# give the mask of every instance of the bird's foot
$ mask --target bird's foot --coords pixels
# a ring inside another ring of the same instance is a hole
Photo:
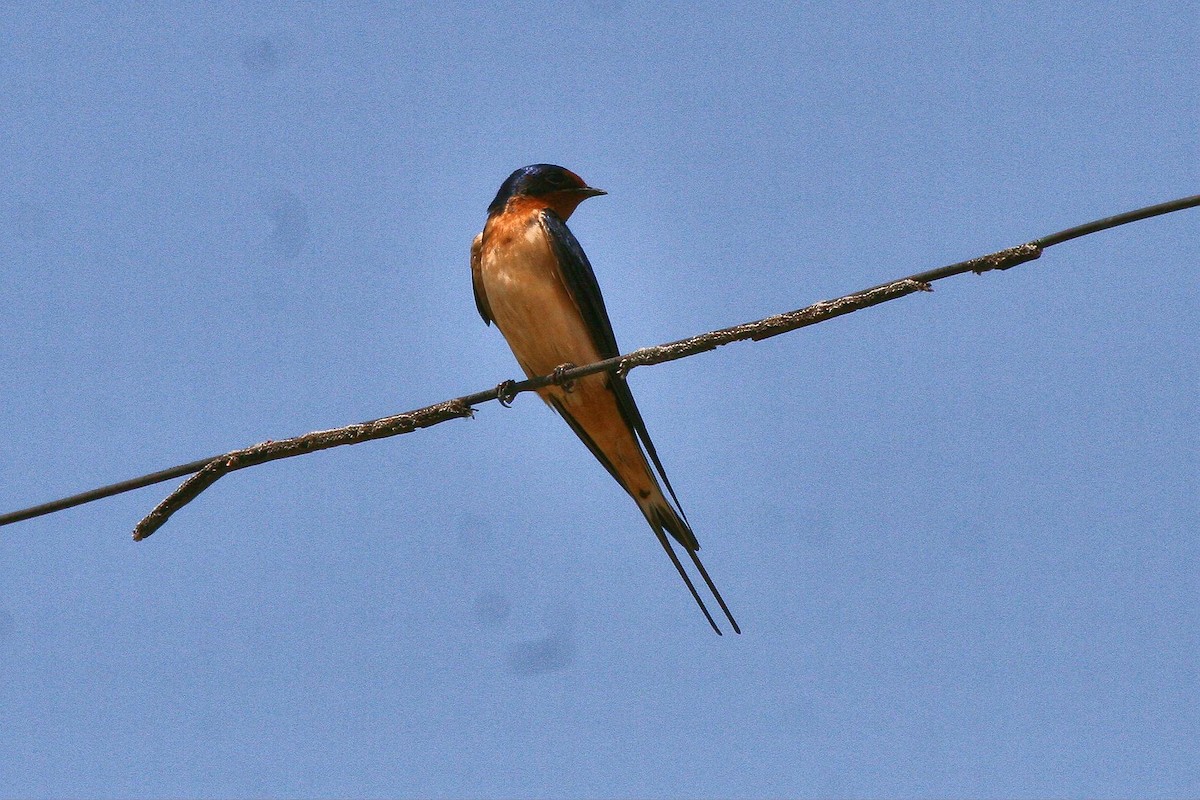
[[[511,407],[513,401],[516,395],[514,389],[516,385],[514,381],[510,379],[502,382],[495,388],[497,399],[503,407]]]
[[[568,362],[558,366],[553,370],[552,377],[555,384],[561,386],[564,392],[571,393],[575,387],[575,379],[566,379],[563,377],[565,372],[576,367],[573,363]]]

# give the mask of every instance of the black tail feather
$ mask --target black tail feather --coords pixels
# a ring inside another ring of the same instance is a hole
[[[721,608],[731,625],[734,632],[741,635],[741,631],[739,626],[706,570],[695,550],[688,550],[689,555],[703,578],[709,589],[718,602]]]
[[[691,579],[688,575],[663,531],[661,526],[655,525],[654,530],[658,539],[685,583],[691,594],[712,628],[719,635],[723,635],[696,589]]]
[[[739,626],[696,552],[700,547],[688,524],[668,505],[654,505],[645,509],[648,520],[696,602],[715,631],[722,634],[682,565],[664,532],[669,532],[684,548],[688,553],[708,588],[729,621],[735,633],[742,633]]]

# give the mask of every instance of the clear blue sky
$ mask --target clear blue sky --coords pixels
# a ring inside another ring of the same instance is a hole
[[[0,530],[0,796],[729,797],[1175,797],[1200,795],[1200,302],[1200,215],[1193,210],[1071,242],[1009,273],[959,277],[918,295],[776,339],[633,372],[630,384],[744,636],[712,636],[636,509],[559,420],[532,396],[418,434],[270,464],[225,478],[141,545],[130,528],[173,487],[169,483]],[[476,316],[466,251],[501,180],[524,163],[560,162],[611,194],[584,204],[571,223],[595,266],[621,346],[632,349],[785,310],[1200,189],[1200,12],[1193,3],[994,4],[990,9],[892,4],[705,7],[597,0],[557,4],[270,5],[6,7],[0,25],[0,512],[257,442],[386,415],[493,385],[519,372],[500,335]]]

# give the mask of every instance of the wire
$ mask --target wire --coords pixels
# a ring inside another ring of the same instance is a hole
[[[563,385],[587,375],[609,370],[623,375],[635,367],[663,363],[701,353],[735,341],[758,341],[930,288],[931,282],[967,272],[1001,271],[1040,257],[1043,249],[1087,235],[1156,216],[1200,206],[1200,194],[1150,206],[1069,228],[1012,248],[916,274],[829,301],[824,301],[793,311],[651,347],[584,366],[558,369],[551,375],[516,382],[506,381],[494,388],[389,417],[262,444],[187,463],[20,510],[0,515],[0,527],[188,475],[193,475],[139,523],[133,536],[137,541],[150,535],[176,511],[229,471],[336,446],[395,436],[456,418],[471,417],[475,405],[497,399],[505,405],[517,395],[553,384]]]

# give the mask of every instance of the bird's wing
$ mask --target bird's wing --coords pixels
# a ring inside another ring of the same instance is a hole
[[[614,357],[620,354],[597,280],[582,247],[561,218],[554,211],[546,209],[540,213],[540,222],[549,239],[568,290],[579,309],[602,359]],[[623,377],[609,373],[608,383],[617,398],[619,409],[626,423],[636,432],[681,515],[683,511],[659,458],[631,392]]]
[[[487,325],[491,325],[492,319],[491,310],[487,300],[483,282],[481,265],[482,257],[482,232],[474,238],[471,247],[470,261],[474,298],[480,315]]]

